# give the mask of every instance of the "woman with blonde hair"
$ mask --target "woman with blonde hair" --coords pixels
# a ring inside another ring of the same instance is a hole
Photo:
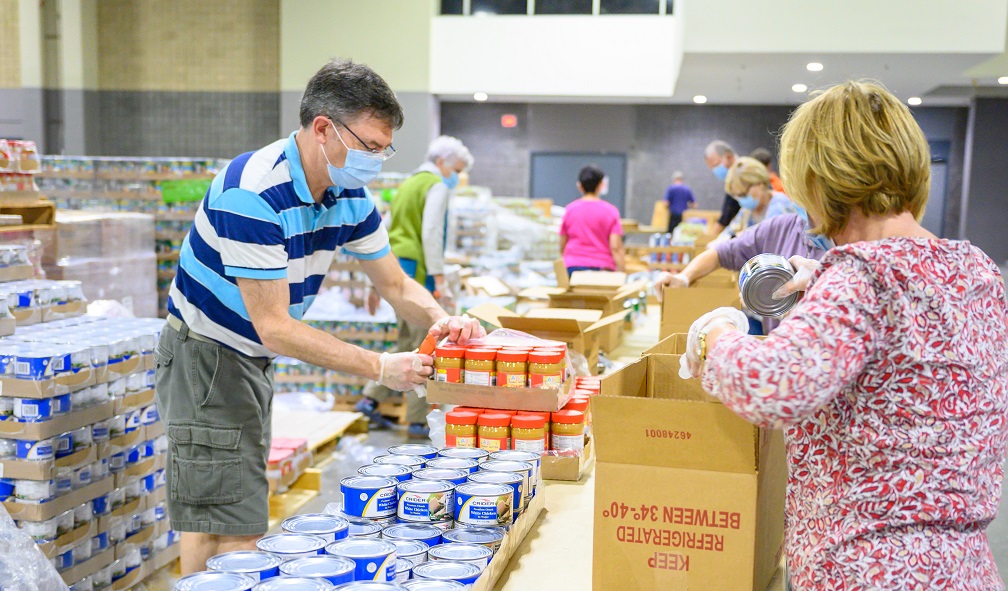
[[[770,173],[764,164],[751,157],[739,157],[729,170],[725,182],[725,191],[737,200],[742,209],[750,212],[750,225],[783,214],[793,213],[797,211],[792,202],[784,193],[773,190]]]
[[[783,131],[780,163],[787,194],[808,212],[814,230],[835,241],[803,299],[775,331],[763,341],[744,335],[745,319],[738,310],[718,308],[692,325],[680,375],[701,376],[705,389],[742,417],[757,424],[785,430],[789,471],[786,516],[788,566],[796,589],[938,589],[979,590],[1004,589],[984,532],[999,507],[1008,430],[1008,335],[1004,283],[997,266],[981,251],[967,242],[938,239],[919,224],[927,202],[930,179],[928,143],[906,106],[875,82],[848,82],[829,89],[798,108]]]

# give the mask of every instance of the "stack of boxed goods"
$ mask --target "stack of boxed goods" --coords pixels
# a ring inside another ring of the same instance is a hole
[[[85,312],[87,301],[84,296],[81,281],[29,280],[0,283],[0,300],[5,299],[18,327],[23,327],[79,316]]]
[[[312,455],[308,448],[308,440],[301,438],[288,438],[274,437],[271,441],[271,447],[268,455],[267,468],[267,475],[270,493],[283,493],[300,477],[311,464],[312,460]]]
[[[647,591],[674,589],[765,589],[773,576],[783,551],[784,499],[787,471],[782,432],[752,426],[702,390],[699,381],[678,378],[679,361],[686,344],[685,334],[676,334],[645,353],[641,359],[602,379],[600,394],[592,398],[593,428],[598,462],[595,491],[593,588],[600,589],[620,588]]]
[[[588,311],[598,311],[598,317],[586,316],[584,320],[597,320],[623,314],[624,323],[611,322],[599,336],[599,345],[605,351],[613,351],[618,347],[622,339],[623,330],[627,321],[632,322],[633,317],[646,312],[647,293],[648,285],[647,281],[628,281],[625,273],[602,271],[579,271],[572,274],[568,280],[565,267],[560,259],[555,262],[558,287],[553,290],[543,290],[549,298],[551,308],[557,308],[578,310],[581,316]]]
[[[34,178],[41,168],[40,160],[35,143],[31,141],[8,140],[0,139],[0,191],[17,192],[33,192],[38,191]]]
[[[157,259],[154,249],[154,217],[148,214],[67,212],[59,211],[56,218],[56,230],[51,242],[43,249],[43,264],[48,277],[55,279],[70,279],[82,281],[85,294],[89,300],[112,299],[122,302],[138,316],[152,317],[158,314],[158,303],[156,287],[157,275]]]
[[[163,486],[167,443],[154,401],[152,353],[163,321],[151,319],[101,319],[78,317],[18,329],[17,336],[0,340],[0,463],[3,473],[0,490],[5,509],[34,540],[73,589],[125,589],[177,556],[177,538],[165,519]]]
[[[503,250],[517,248],[523,260],[540,261],[553,260],[560,256],[559,241],[559,229],[560,217],[553,216],[548,207],[544,208],[536,207],[528,198],[495,198],[494,201],[498,207],[496,214],[499,240],[498,247]]]
[[[477,198],[457,196],[451,200],[448,214],[449,218],[446,233],[446,251],[467,258],[475,258],[496,251],[498,246],[497,232],[498,228],[495,217],[496,206],[487,195]]]

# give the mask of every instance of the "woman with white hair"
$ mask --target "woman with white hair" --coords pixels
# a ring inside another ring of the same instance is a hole
[[[459,139],[449,136],[439,136],[429,144],[426,160],[401,184],[391,205],[389,231],[390,246],[405,272],[432,292],[446,310],[455,309],[454,297],[444,279],[444,255],[449,193],[459,184],[459,174],[472,166],[474,157]],[[378,404],[392,395],[392,391],[375,383],[369,383],[356,410],[368,416],[374,428],[388,425],[378,411]],[[426,415],[428,406],[412,392],[407,394],[407,417],[410,437],[427,438]],[[417,349],[427,334],[427,329],[407,323],[403,317],[397,317],[399,337],[397,343],[397,351],[412,351]]]

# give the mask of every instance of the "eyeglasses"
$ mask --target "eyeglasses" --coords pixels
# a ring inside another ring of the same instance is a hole
[[[365,142],[343,122],[337,119],[333,120],[338,123],[346,129],[357,139],[360,144],[366,148],[368,153],[377,159],[380,159],[383,163],[396,154],[396,150],[391,144],[383,150],[378,150],[370,148],[366,142]],[[334,130],[337,136],[347,149],[349,149],[336,130],[334,124]]]

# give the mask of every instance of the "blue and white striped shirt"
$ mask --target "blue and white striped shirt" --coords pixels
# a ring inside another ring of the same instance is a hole
[[[290,316],[299,320],[317,295],[338,247],[346,254],[370,261],[390,253],[388,234],[367,190],[328,189],[321,204],[316,204],[309,191],[294,134],[285,140],[280,140],[257,151],[240,155],[215,177],[196,214],[194,224],[182,245],[178,271],[169,293],[168,311],[185,322],[193,331],[252,357],[272,357],[276,355],[264,347],[251,322],[236,283],[236,278],[288,279],[290,294]]]

